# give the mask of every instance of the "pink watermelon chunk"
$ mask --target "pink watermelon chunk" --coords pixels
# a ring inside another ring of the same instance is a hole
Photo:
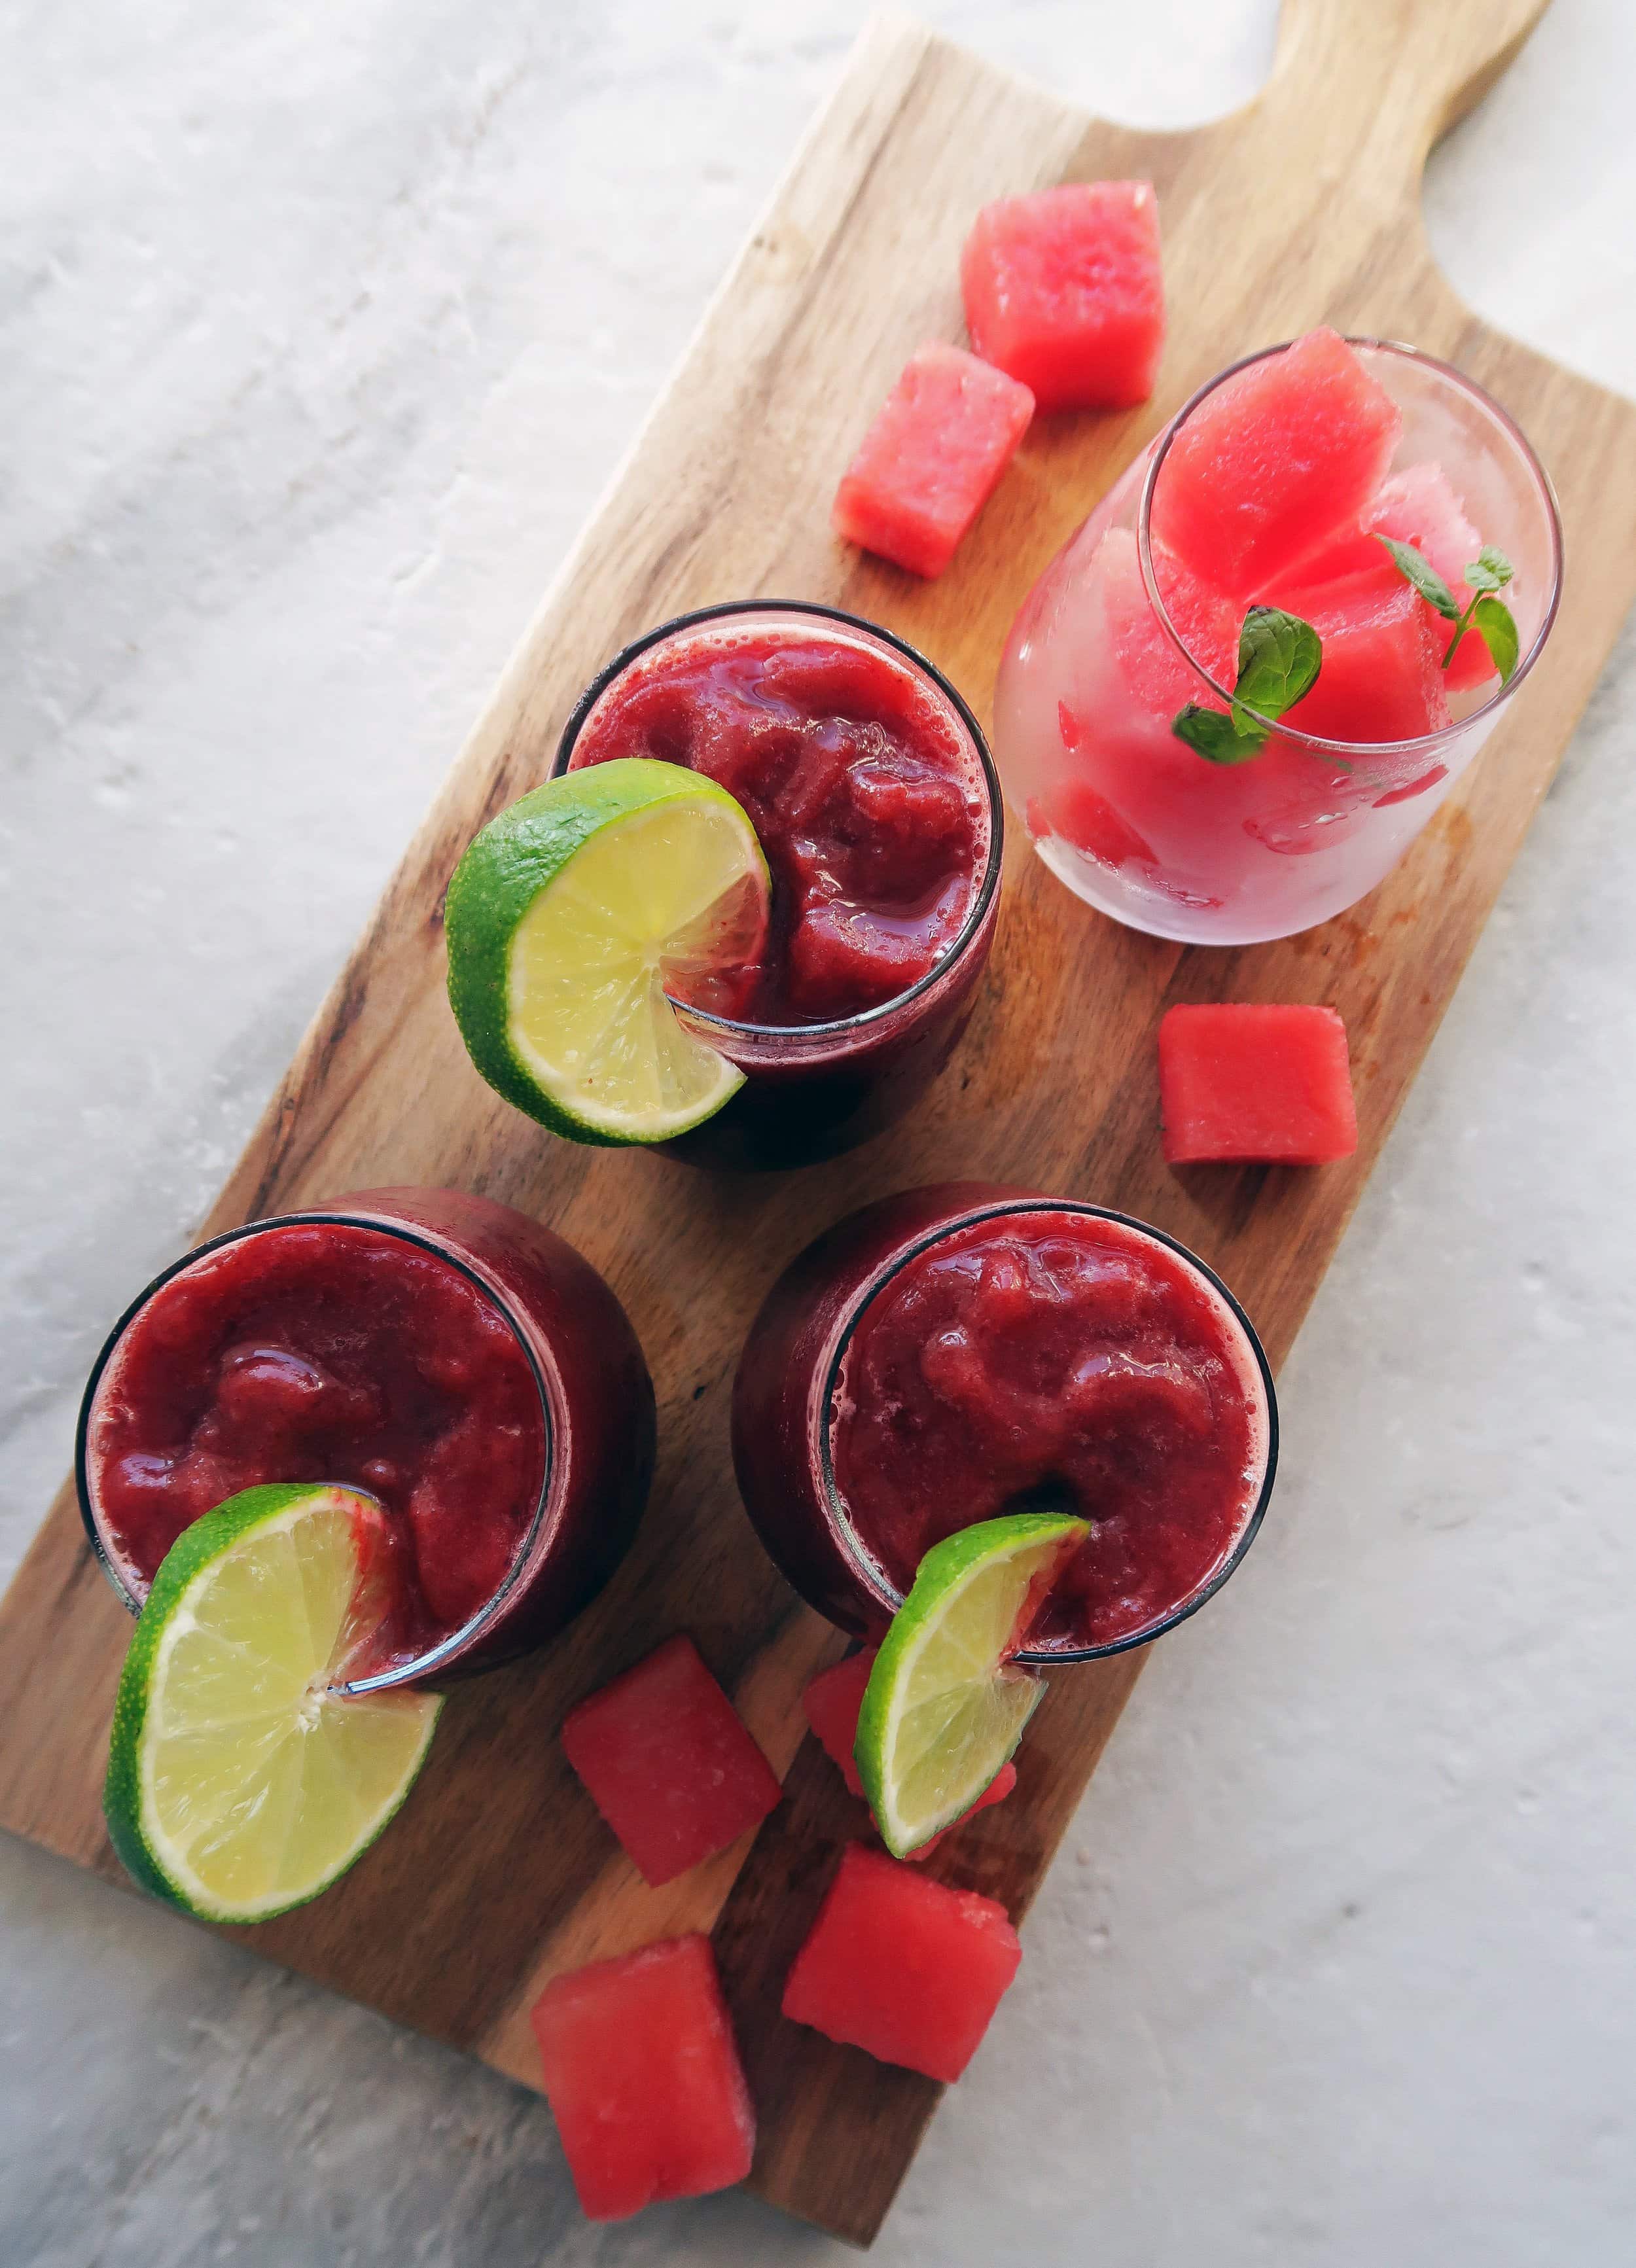
[[[1102,595],[1108,632],[1126,680],[1139,702],[1165,715],[1193,702],[1222,707],[1175,644],[1151,603],[1142,573],[1136,534],[1116,526],[1106,533],[1094,555],[1093,571]],[[1175,555],[1155,544],[1153,553],[1155,579],[1167,612],[1188,654],[1210,678],[1230,690],[1236,681],[1238,643],[1245,608],[1190,570]]]
[[[1357,1130],[1345,1025],[1331,1008],[1304,1005],[1214,1004],[1173,1006],[1161,1020],[1159,1040],[1164,1155],[1173,1164],[1210,1160],[1255,1160],[1295,1165],[1316,1164],[1351,1155],[1357,1147]]]
[[[848,1655],[811,1681],[803,1691],[803,1708],[812,1732],[842,1774],[850,1793],[860,1798],[864,1792],[853,1754],[859,1712],[875,1655],[875,1649],[865,1648]]]
[[[1088,858],[1116,869],[1130,864],[1147,867],[1157,865],[1153,849],[1102,794],[1075,777],[1058,779],[1027,803],[1026,820],[1030,834],[1036,839],[1054,834]]]
[[[859,1716],[876,1650],[866,1647],[848,1656],[811,1681],[803,1692],[803,1707],[813,1734],[842,1773],[850,1793],[861,1798],[864,1793],[854,1755]],[[1015,1789],[1017,1776],[1014,1764],[1008,1761],[964,1815],[911,1853],[909,1859],[917,1863],[929,1856],[937,1845],[980,1811],[1002,1801]]]
[[[1365,520],[1366,528],[1413,544],[1441,575],[1463,609],[1470,595],[1463,570],[1477,559],[1484,543],[1440,465],[1426,463],[1409,467],[1383,483]],[[1467,689],[1498,674],[1481,636],[1468,633],[1443,675],[1448,691]],[[1440,659],[1452,636],[1452,624],[1421,600]]]
[[[917,350],[876,416],[836,490],[831,517],[836,534],[914,572],[931,578],[941,575],[1008,463],[1033,416],[1034,397],[1026,387],[961,349],[934,341]]]
[[[980,2043],[1021,1960],[1021,1945],[1002,1905],[989,1898],[942,1885],[881,1853],[851,1844],[787,1978],[782,2003],[784,2015],[878,2058],[947,2082],[959,2078]]]
[[[730,1845],[762,1821],[780,1800],[780,1783],[689,1637],[674,1638],[571,1712],[561,1731],[564,1749],[598,1809],[646,1881],[662,1884]]]
[[[1277,602],[1307,619],[1318,633],[1323,651],[1320,674],[1308,694],[1286,712],[1286,722],[1301,730],[1338,740],[1375,744],[1412,739],[1437,731],[1450,721],[1440,648],[1428,623],[1433,617],[1410,584],[1393,570],[1385,580],[1374,570],[1312,589],[1281,593]]]
[[[1212,393],[1180,426],[1154,484],[1152,530],[1201,580],[1246,600],[1332,535],[1355,528],[1386,474],[1402,428],[1398,409],[1348,346],[1333,330],[1319,329],[1252,364]]]
[[[1040,408],[1050,409],[1130,406],[1146,401],[1152,394],[1167,328],[1157,203],[1152,184],[1142,180],[1065,185],[991,203],[981,210],[962,250],[961,277],[968,328],[976,353],[1030,388]]]
[[[1366,510],[1360,527],[1334,537],[1288,571],[1289,584],[1300,590],[1364,574],[1374,576],[1383,589],[1404,578],[1376,538],[1383,534],[1413,545],[1441,574],[1462,608],[1472,595],[1463,578],[1463,569],[1477,558],[1484,542],[1439,465],[1424,462],[1386,479]],[[1444,674],[1446,691],[1468,690],[1496,674],[1493,664],[1481,637],[1467,634]],[[1440,659],[1453,637],[1452,625],[1426,601],[1421,602]]]
[[[531,2011],[547,2093],[583,2211],[593,2220],[623,2220],[653,2202],[712,2192],[743,2180],[750,2168],[756,2132],[753,2110],[709,1940],[694,1933],[556,1977]]]

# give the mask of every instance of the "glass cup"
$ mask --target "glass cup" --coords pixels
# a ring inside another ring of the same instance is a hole
[[[836,1485],[832,1445],[847,1353],[859,1322],[880,1291],[907,1264],[973,1223],[1065,1214],[1110,1223],[1177,1258],[1198,1280],[1251,1400],[1259,1460],[1246,1479],[1242,1516],[1228,1544],[1205,1574],[1142,1625],[1102,1644],[1054,1643],[1018,1657],[1039,1664],[1098,1658],[1146,1643],[1197,1611],[1240,1565],[1260,1525],[1272,1490],[1278,1452],[1277,1404],[1270,1369],[1254,1329],[1229,1291],[1205,1264],[1165,1233],[1106,1208],[986,1183],[962,1182],[905,1191],[854,1212],[807,1247],[773,1285],[746,1339],[734,1383],[732,1446],[740,1492],[761,1540],[786,1578],[808,1604],[848,1632],[876,1640],[903,1601]]]
[[[387,1661],[349,1681],[350,1691],[435,1684],[495,1667],[545,1642],[590,1602],[615,1571],[634,1536],[651,1480],[655,1448],[654,1394],[643,1354],[622,1307],[596,1270],[555,1233],[507,1206],[450,1189],[394,1188],[357,1191],[314,1209],[258,1220],[210,1241],[157,1276],[120,1319],[97,1358],[81,1403],[75,1466],[81,1513],[92,1547],[123,1605],[138,1613],[149,1586],[106,1525],[99,1505],[99,1423],[120,1389],[120,1354],[134,1325],[151,1311],[162,1325],[166,1292],[215,1254],[291,1225],[365,1228],[436,1256],[479,1289],[514,1334],[539,1394],[544,1457],[538,1497],[505,1578],[475,1615],[420,1653]],[[291,1477],[269,1469],[245,1485]]]
[[[976,887],[962,926],[930,972],[895,998],[832,1021],[781,1025],[740,1021],[673,1001],[688,1027],[744,1071],[746,1083],[721,1111],[694,1131],[658,1146],[697,1165],[752,1170],[796,1166],[842,1152],[905,1115],[943,1069],[970,1018],[976,986],[988,958],[998,918],[1004,802],[987,744],[969,707],[950,682],[925,659],[890,632],[832,608],[797,601],[743,601],[702,608],[660,626],[627,646],[589,686],[566,724],[552,772],[566,771],[602,697],[637,665],[652,667],[658,655],[729,645],[735,634],[775,630],[794,642],[841,644],[877,655],[895,673],[911,673],[969,759],[984,799]]]
[[[1006,794],[1050,869],[1082,899],[1125,924],[1162,937],[1200,944],[1242,945],[1296,933],[1349,907],[1383,880],[1477,755],[1540,655],[1556,615],[1561,578],[1561,524],[1548,478],[1518,427],[1478,385],[1448,365],[1406,346],[1355,338],[1349,344],[1400,409],[1404,427],[1391,469],[1440,463],[1485,543],[1503,550],[1516,571],[1504,595],[1517,622],[1521,646],[1514,676],[1449,696],[1450,723],[1418,739],[1371,744],[1334,740],[1279,725],[1255,759],[1227,767],[1209,762],[1172,733],[1172,716],[1188,701],[1224,703],[1230,694],[1190,656],[1160,593],[1150,524],[1153,497],[1175,437],[1215,389],[1264,356],[1247,357],[1205,386],[1132,465],[1041,577],[1012,627],[996,691],[994,742]],[[1146,636],[1145,658],[1132,666],[1128,634],[1132,609]]]

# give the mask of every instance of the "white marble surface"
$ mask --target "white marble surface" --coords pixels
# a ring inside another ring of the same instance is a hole
[[[67,1457],[76,1390],[104,1323],[198,1217],[512,641],[841,61],[863,0],[88,0],[74,10],[17,0],[0,12],[0,165],[5,214],[0,403],[4,665],[0,675],[4,1493],[0,1570],[12,1565]],[[1628,640],[1538,823],[1286,1374],[1287,1467],[1264,1538],[1231,1590],[1154,1661],[1028,1927],[1026,1969],[969,2076],[947,2101],[876,2251],[893,2268],[980,2268],[1020,2258],[1151,2268],[1616,2268],[1636,2247],[1636,1809],[1630,1799],[1633,1200],[1636,644]],[[348,2268],[841,2260],[840,2249],[737,2197],[597,2233],[578,2220],[544,2107],[488,2073],[0,1837],[0,2257],[9,2268]],[[1636,23],[1626,0],[1561,0],[1506,83],[1435,159],[1428,206],[1438,254],[1480,310],[1599,378],[1636,392]],[[923,12],[984,52],[1133,122],[1188,123],[1248,96],[1270,55],[1273,0],[948,0]]]

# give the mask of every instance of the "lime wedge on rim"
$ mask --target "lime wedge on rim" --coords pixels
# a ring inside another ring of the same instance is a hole
[[[857,1764],[882,1839],[895,1856],[904,1857],[959,1819],[982,1794],[1013,1754],[1045,1689],[1042,1678],[1007,1665],[1027,1631],[1036,1601],[1065,1556],[1090,1533],[1088,1522],[1065,1514],[1013,1514],[972,1525],[927,1551],[880,1648],[861,1705],[855,1749]]]
[[[760,955],[771,895],[767,865],[749,818],[728,793],[708,777],[652,759],[624,757],[556,777],[501,813],[469,845],[449,886],[446,911],[450,1003],[479,1073],[507,1100],[556,1132],[586,1143],[657,1143],[712,1116],[743,1084],[743,1072],[679,1020],[671,999],[729,1013],[737,978]]]
[[[397,1811],[421,1767],[442,1705],[439,1697],[394,1689],[355,1697],[337,1690],[374,1629],[383,1602],[374,1578],[383,1515],[373,1498],[343,1487],[298,1483],[252,1488],[229,1499],[186,1529],[163,1560],[136,1626],[118,1688],[105,1794],[105,1815],[115,1852],[138,1883],[200,1918],[239,1924],[263,1919],[314,1898],[357,1860]]]

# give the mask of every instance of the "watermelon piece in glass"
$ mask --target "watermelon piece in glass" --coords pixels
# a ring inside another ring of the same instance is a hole
[[[1236,682],[1239,637],[1246,609],[1160,545],[1151,547],[1154,578],[1168,617],[1186,651],[1182,652],[1153,608],[1143,577],[1135,534],[1114,527],[1103,538],[1095,556],[1107,631],[1126,685],[1138,705],[1169,714],[1191,702],[1209,699],[1187,657],[1229,692]]]
[[[1172,1164],[1212,1160],[1253,1160],[1294,1165],[1318,1164],[1351,1155],[1357,1147],[1357,1128],[1345,1025],[1338,1012],[1325,1006],[1297,1004],[1212,1004],[1174,1005],[1161,1021],[1159,1046],[1164,1154]]]
[[[753,2110],[709,1940],[694,1933],[560,1976],[549,1984],[532,2011],[547,2094],[583,2211],[597,2221],[627,2218],[651,2203],[712,2192],[741,2181],[750,2169],[756,2132]]]
[[[1477,560],[1484,542],[1441,468],[1433,462],[1409,467],[1383,483],[1364,522],[1368,531],[1413,544],[1442,577],[1462,610],[1471,597],[1463,570]],[[1482,636],[1468,631],[1442,676],[1448,693],[1469,689],[1498,674]],[[1422,600],[1421,604],[1440,660],[1453,637],[1453,625]]]
[[[944,1885],[883,1854],[851,1844],[787,1978],[782,2002],[784,2015],[878,2058],[947,2082],[961,2077],[1021,1962],[1021,1945],[1002,1905],[984,1896]]]
[[[1178,426],[1154,482],[1151,531],[1200,578],[1235,597],[1249,599],[1297,561],[1336,534],[1355,530],[1386,474],[1401,432],[1402,416],[1391,397],[1337,333],[1323,328],[1298,339],[1282,352],[1262,357],[1205,396]]]
[[[1072,775],[1053,779],[1039,795],[1028,798],[1025,816],[1029,833],[1036,841],[1056,836],[1086,857],[1115,869],[1129,865],[1153,869],[1157,863],[1152,846],[1114,807],[1109,799]],[[1072,749],[1078,744],[1065,733],[1065,744]]]
[[[1348,742],[1384,742],[1415,739],[1443,729],[1450,720],[1440,644],[1429,624],[1437,618],[1406,580],[1393,570],[1385,579],[1374,570],[1308,590],[1281,590],[1277,603],[1309,622],[1321,639],[1323,653],[1319,676],[1308,693],[1285,713],[1287,724],[1310,734]]]
[[[1065,185],[990,203],[979,214],[962,250],[961,281],[969,332],[978,354],[1029,387],[1039,407],[1047,409],[1131,406],[1146,401],[1153,392],[1165,335],[1166,319],[1157,200],[1146,180],[1112,180]]]
[[[688,1637],[681,1634],[578,1705],[566,1717],[561,1735],[564,1751],[602,1816],[647,1882],[657,1887],[727,1846],[763,1820],[781,1798],[780,1781]]]
[[[1411,545],[1441,575],[1462,610],[1471,597],[1463,570],[1478,558],[1484,541],[1440,465],[1422,462],[1387,478],[1367,509],[1360,526],[1333,538],[1289,570],[1290,585],[1308,589],[1339,579],[1370,574],[1380,587],[1389,589],[1403,580],[1400,571],[1377,539],[1382,534]],[[1447,692],[1466,691],[1496,676],[1495,666],[1480,635],[1467,633],[1442,676]],[[1453,637],[1453,624],[1424,600],[1420,602],[1440,663]]]
[[[1029,390],[975,356],[943,342],[923,345],[910,359],[867,432],[837,489],[832,510],[832,524],[840,536],[927,578],[940,576],[1010,460],[1032,417],[1035,403]]]
[[[861,1798],[864,1793],[854,1755],[859,1716],[877,1649],[865,1647],[847,1656],[811,1681],[803,1692],[803,1707],[813,1733],[843,1775],[850,1793]],[[978,1812],[1005,1800],[1017,1785],[1015,1764],[1008,1760],[967,1813],[908,1856],[913,1863],[925,1859],[945,1836],[954,1832]]]

